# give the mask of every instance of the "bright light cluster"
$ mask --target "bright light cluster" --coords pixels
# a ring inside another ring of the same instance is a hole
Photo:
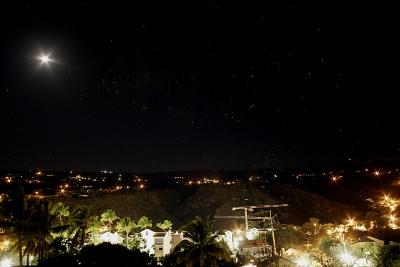
[[[335,183],[339,182],[342,178],[344,176],[339,176],[335,175],[330,177],[331,182]]]
[[[191,180],[186,184],[190,185],[194,185],[211,184],[216,184],[220,183],[220,179],[216,178],[208,178],[206,177],[201,179],[195,180],[196,181]]]
[[[399,229],[399,225],[397,225],[397,218],[395,212],[397,209],[400,203],[400,200],[390,197],[390,195],[385,194],[382,196],[382,200],[379,203],[380,205],[388,210],[388,212],[386,215],[386,216],[388,219],[388,226],[392,229]]]

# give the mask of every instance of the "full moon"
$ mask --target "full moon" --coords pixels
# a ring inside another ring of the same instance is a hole
[[[49,55],[42,54],[42,55],[38,57],[38,58],[42,64],[47,64],[54,61],[53,60]]]
[[[49,58],[48,56],[41,56],[40,59],[42,63],[48,63],[50,59]]]

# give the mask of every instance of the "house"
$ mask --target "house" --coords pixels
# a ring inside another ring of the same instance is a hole
[[[175,233],[171,233],[171,253],[175,248],[176,246],[184,239],[182,231],[180,234],[177,230]]]
[[[117,233],[112,233],[108,231],[102,233],[98,236],[101,241],[104,242],[108,242],[112,244],[122,244],[124,239]]]
[[[154,254],[156,258],[164,257],[171,253],[172,247],[172,235],[170,230],[166,231],[158,227],[154,227],[145,229],[140,232],[141,237],[144,241],[144,245],[142,251],[148,252],[150,254]]]

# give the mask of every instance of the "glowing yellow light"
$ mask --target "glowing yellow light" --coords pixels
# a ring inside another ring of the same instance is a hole
[[[348,218],[348,222],[347,225],[352,226],[355,224],[354,218]]]
[[[236,235],[239,236],[241,235],[241,229],[237,228],[236,231]]]
[[[61,189],[60,191],[62,194],[65,193],[65,189]]]
[[[43,174],[42,173],[41,171],[37,171],[39,172],[35,172],[37,173],[35,174],[39,176]]]
[[[390,199],[389,195],[384,194],[383,198],[384,198],[385,201],[391,200]]]
[[[377,170],[375,171],[374,172],[375,177],[376,176],[380,176],[381,173]]]
[[[142,183],[140,186],[140,189],[143,189],[144,187],[144,185]]]
[[[361,224],[362,225],[358,225],[353,228],[357,230],[360,231],[367,231],[367,229],[365,225]]]

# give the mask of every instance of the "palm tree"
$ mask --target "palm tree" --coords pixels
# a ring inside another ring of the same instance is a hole
[[[99,220],[98,216],[90,216],[88,224],[88,227],[87,232],[90,233],[97,233],[101,230],[102,226],[101,222]]]
[[[119,219],[119,218],[112,209],[108,209],[102,213],[100,221],[106,224],[110,231],[112,230],[113,222]]]
[[[144,216],[142,216],[139,220],[137,224],[140,229],[144,229],[150,227],[152,227],[152,222],[148,217]]]
[[[120,219],[117,224],[116,227],[118,233],[125,234],[126,247],[129,248],[129,235],[133,229],[137,227],[135,223],[136,222],[130,221],[132,220],[128,217],[123,217],[125,218]]]
[[[23,252],[26,257],[26,266],[29,266],[30,264],[30,255],[32,254],[36,254],[37,250],[37,241],[36,243],[35,235],[32,233],[25,235],[23,241],[24,239],[25,248]]]
[[[65,230],[69,227],[67,225],[63,225],[58,222],[58,216],[53,214],[50,212],[51,204],[47,201],[40,201],[38,202],[32,203],[31,209],[33,210],[29,219],[29,224],[30,232],[32,235],[30,238],[36,242],[35,249],[35,253],[38,257],[38,261],[42,260],[47,249],[53,238],[53,234],[57,234]]]
[[[63,224],[63,217],[68,217],[70,213],[69,212],[69,206],[65,206],[64,203],[60,202],[54,203],[56,204],[51,203],[50,208],[50,213],[57,216],[60,222],[60,224]]]
[[[10,195],[6,202],[2,206],[2,212],[3,218],[1,221],[1,226],[5,228],[10,229],[12,234],[16,237],[16,242],[13,247],[17,249],[19,257],[19,266],[23,266],[23,239],[26,231],[27,225],[27,220],[29,217],[27,208],[27,204],[23,188],[21,185],[16,185],[16,187],[11,190]]]
[[[218,235],[212,233],[213,221],[208,217],[204,220],[197,216],[196,218],[181,228],[185,239],[177,245],[173,252],[175,255],[177,260],[177,264],[183,264],[187,267],[197,266],[202,267],[207,266],[214,267],[218,266],[217,262],[222,259],[229,260],[229,254],[217,240]]]
[[[165,220],[161,223],[157,223],[157,226],[162,229],[164,230],[168,230],[172,228],[172,224],[173,225],[171,221],[167,220]]]
[[[72,210],[71,215],[69,218],[69,223],[70,227],[69,232],[69,236],[71,236],[73,244],[79,247],[83,246],[87,238],[87,234],[89,231],[89,227],[91,226],[93,218],[90,215],[90,210],[87,206],[81,205],[75,207],[73,211]],[[98,221],[98,219],[96,216],[96,221]]]

